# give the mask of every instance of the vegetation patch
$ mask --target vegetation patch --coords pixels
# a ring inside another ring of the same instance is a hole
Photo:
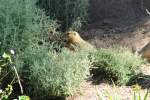
[[[96,68],[94,69],[95,73],[103,75],[107,80],[112,82],[113,80],[116,84],[120,85],[124,85],[127,84],[130,79],[131,78],[136,75],[137,75],[141,72],[139,67],[145,62],[141,57],[132,53],[126,48],[110,48],[108,49],[98,49],[96,53],[95,52],[95,57],[96,61],[95,61],[94,65]]]
[[[83,51],[75,52],[71,52],[71,51],[64,48],[63,50],[62,48],[62,52],[58,53],[54,52],[52,49],[48,52],[46,47],[43,46],[39,48],[38,46],[33,46],[26,50],[22,57],[23,64],[21,69],[20,67],[20,73],[22,70],[22,75],[25,76],[24,79],[28,80],[28,88],[30,95],[31,93],[30,91],[32,90],[32,96],[35,96],[33,97],[38,98],[40,95],[40,98],[44,98],[46,96],[67,96],[72,94],[88,76],[89,74],[89,69],[91,65],[91,63],[88,57],[88,52]]]
[[[58,24],[54,21],[48,18],[43,11],[36,7],[36,0],[0,0],[0,53],[6,52],[7,51],[11,49],[14,49],[16,53],[18,53],[23,52],[26,47],[28,47],[29,44],[36,44],[39,42],[43,42],[53,37],[54,39],[54,35],[58,34],[58,32],[56,32],[57,27],[58,29]],[[58,37],[55,37],[56,41],[57,40],[56,38]]]
[[[63,30],[67,30],[72,24],[72,23],[76,23],[80,18],[80,20],[83,24],[87,19],[88,13],[87,15],[89,4],[89,0],[38,0],[38,7],[39,5],[42,9],[44,8],[46,12],[46,14],[50,16],[50,19],[59,20],[59,21],[61,25]]]

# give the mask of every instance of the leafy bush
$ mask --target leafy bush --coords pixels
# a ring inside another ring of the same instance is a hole
[[[1,89],[5,89],[5,91],[4,94],[4,95],[9,94],[11,94],[12,90],[11,88],[13,88],[11,86],[14,81],[17,81],[12,79],[16,76],[15,75],[13,68],[12,62],[12,58],[10,54],[3,53],[3,55],[0,55],[0,79],[1,77],[0,83],[1,87],[0,88]],[[7,87],[9,88],[7,89],[4,88]],[[9,90],[11,91],[6,91]],[[9,84],[11,85],[8,85]]]
[[[50,17],[50,19],[57,19],[59,20],[61,24],[63,29],[68,29],[72,23],[80,18],[82,22],[86,21],[87,17],[88,5],[89,0],[39,0],[38,4],[40,7],[45,9],[47,13]]]
[[[0,59],[0,79],[1,77],[0,83],[1,87],[0,88],[0,100],[6,100],[14,98],[14,95],[18,95],[19,94],[15,94],[14,89],[15,88],[14,85],[16,83],[16,79],[15,78],[17,77],[18,82],[20,86],[21,92],[21,94],[23,94],[23,91],[19,76],[15,66],[13,64],[12,57],[13,59],[12,55],[10,55],[15,53],[11,50],[11,54],[10,54],[8,54],[4,53]],[[19,95],[19,100],[30,100],[30,98],[28,96],[22,95],[20,96]],[[8,83],[9,81],[9,84],[6,84]],[[6,82],[4,81],[7,81],[7,83]]]
[[[63,48],[61,53],[52,52],[54,51],[51,48],[49,52],[47,51],[47,47],[41,46],[42,47],[36,46],[31,46],[33,47],[28,47],[30,48],[26,50],[25,54],[23,54],[21,59],[24,61],[26,66],[23,68],[22,68],[24,72],[22,72],[22,75],[27,75],[28,72],[28,76],[24,77],[29,81],[28,86],[29,94],[32,89],[32,96],[34,96],[36,98],[43,98],[43,100],[45,96],[66,96],[72,94],[80,85],[89,74],[89,68],[91,64],[88,57],[88,53],[83,51],[75,52],[71,52],[68,50],[64,48]]]
[[[1,56],[0,57],[0,80],[1,78],[0,83],[0,87],[1,85],[0,90],[0,100],[7,100],[12,93],[13,90],[12,85],[13,84],[9,85],[11,83],[7,84],[4,84],[5,79],[6,80],[10,81],[10,78],[9,80],[7,76],[9,75],[7,74],[10,74],[11,70],[10,70],[12,66],[10,64],[12,63],[10,62],[11,60],[10,56],[5,53]],[[15,77],[12,72],[11,74],[14,78]]]
[[[54,38],[53,39],[52,41],[56,39],[56,42],[59,35],[60,35],[59,32],[56,32],[59,26],[56,21],[50,20],[48,18],[43,11],[38,9],[36,6],[36,0],[0,0],[0,53],[6,52],[11,49],[14,49],[16,54],[15,55],[14,62],[19,72],[19,76],[23,70],[23,72],[25,72],[27,68],[25,68],[21,70],[21,66],[20,65],[24,62],[20,62],[22,58],[21,59],[22,55],[26,49],[31,47],[28,45],[38,45],[40,41],[43,45],[48,45],[44,43],[46,42],[44,41],[49,41],[50,38]],[[11,80],[12,82],[13,75],[11,75],[10,72],[8,78],[4,77],[6,78],[5,85],[10,84]],[[28,77],[28,73],[24,74],[22,75]],[[5,73],[6,73],[11,70],[5,70],[4,74]],[[17,90],[15,92],[19,93],[18,92],[17,88],[13,88]],[[27,83],[29,82],[25,80],[25,83]],[[22,84],[25,86],[27,84]],[[27,65],[23,66],[26,67]]]
[[[128,49],[124,48],[110,48],[108,49],[101,49],[97,50],[96,54],[95,52],[95,58],[96,60],[95,64],[96,70],[95,68],[96,73],[104,74],[104,77],[108,79],[106,80],[113,81],[111,80],[115,81],[116,84],[121,85],[127,84],[127,83],[131,77],[132,77],[139,74],[140,72],[139,66],[145,62],[145,61],[140,58],[140,57],[136,55],[131,53]]]
[[[70,30],[73,31],[71,30],[79,32],[80,31],[82,26],[82,22],[80,18],[79,18],[73,22],[72,23],[70,27],[69,26],[69,30]]]
[[[50,36],[52,37],[56,32],[57,34],[56,30],[58,27],[57,23],[55,21],[49,20],[47,16],[45,16],[44,12],[36,7],[36,0],[0,0],[0,52],[4,53],[3,52],[8,50],[12,48],[15,49],[15,50],[17,53],[21,51],[21,52],[30,44],[36,44],[36,43],[45,41]],[[51,32],[48,32],[49,31]]]

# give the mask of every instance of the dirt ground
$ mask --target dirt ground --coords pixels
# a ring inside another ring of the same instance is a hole
[[[105,48],[113,46],[120,46],[127,47],[132,50],[138,50],[144,47],[150,40],[150,18],[148,17],[147,17],[135,24],[130,25],[132,26],[118,27],[111,28],[109,27],[113,25],[113,22],[109,22],[109,26],[108,23],[105,27],[105,25],[101,25],[98,27],[96,27],[98,23],[96,25],[95,22],[92,26],[96,28],[90,28],[86,30],[87,31],[82,32],[82,37],[89,41],[90,43],[94,45],[98,48]],[[90,27],[90,25],[88,26]]]
[[[150,1],[148,0],[95,0],[90,0],[90,2],[89,15],[90,19],[89,23],[81,33],[81,35],[84,39],[88,41],[96,47],[99,48],[106,48],[114,46],[120,46],[129,48],[133,53],[140,50],[141,49],[149,42],[150,42],[150,19],[148,10],[150,10]],[[79,90],[81,90],[80,91],[72,96],[67,98],[67,100],[116,100],[114,99],[109,99],[109,96],[112,96],[117,95],[115,96],[122,98],[118,100],[133,100],[133,92],[131,86],[120,86],[113,87],[115,86],[110,85],[103,81],[99,84],[98,85],[94,85],[91,81],[90,81],[83,83],[83,84]],[[144,73],[143,78],[137,83],[143,88],[140,91],[142,97],[146,92],[146,88],[147,90],[150,86],[150,64],[145,65],[141,66],[142,72]],[[100,99],[101,95],[103,95],[104,99]],[[150,94],[148,99],[149,100],[150,100]]]
[[[89,29],[85,31],[82,33],[82,37],[83,37],[89,41],[90,43],[94,45],[98,48],[107,48],[115,45],[120,46],[127,47],[134,52],[139,50],[145,46],[149,41],[150,43],[150,18],[145,18],[145,19],[131,26],[126,27],[118,29],[111,29],[107,27],[103,26],[96,28]],[[133,92],[131,86],[117,86],[115,87],[106,83],[102,81],[100,84],[96,85],[92,84],[93,83],[89,81],[84,83],[83,84],[80,89],[80,92],[72,96],[67,98],[67,100],[102,100],[99,96],[104,95],[104,99],[103,100],[112,100],[107,98],[109,98],[109,96],[116,95],[116,96],[122,98],[119,100],[133,100]],[[141,79],[139,83],[138,84],[143,88],[140,92],[143,97],[146,92],[146,88],[147,90],[150,86],[150,64],[146,65],[141,66],[142,71],[144,74],[145,79]],[[148,100],[150,99],[150,95],[149,94]]]
[[[86,81],[88,82],[84,82],[81,86],[78,92],[72,96],[68,97],[67,100],[133,100],[134,93],[133,90],[132,86],[115,86],[108,84],[107,83],[103,81],[99,84],[98,85],[94,85],[91,81]],[[147,90],[150,86],[150,65],[145,65],[141,67],[142,70],[145,76],[140,81],[138,84],[140,85],[142,89],[139,91],[138,92],[142,98],[142,100],[145,100],[143,99],[147,91]],[[150,100],[150,93],[149,95],[147,100]],[[117,99],[118,98],[120,99]]]
[[[150,17],[150,1],[148,0],[101,0],[90,0],[89,10],[88,14],[89,14],[89,23],[86,27],[83,32],[81,32],[82,37],[89,41],[98,48],[105,47],[109,47],[114,45],[123,46],[127,47],[131,49],[137,50],[143,47],[150,39],[150,20],[149,15]]]

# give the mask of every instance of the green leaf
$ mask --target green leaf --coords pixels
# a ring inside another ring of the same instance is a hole
[[[12,63],[11,56],[8,54],[4,53],[2,56],[3,58],[8,59],[10,63]]]
[[[134,100],[136,100],[136,93],[134,91]]]
[[[139,92],[138,100],[141,100],[141,96]]]
[[[10,59],[11,58],[9,54],[4,53],[2,56],[4,58]]]
[[[8,95],[6,95],[1,99],[4,100],[8,100]]]
[[[29,96],[21,95],[23,96],[19,96],[19,100],[30,100],[30,97]]]
[[[148,94],[148,89],[147,92],[144,97],[144,100],[147,100]]]

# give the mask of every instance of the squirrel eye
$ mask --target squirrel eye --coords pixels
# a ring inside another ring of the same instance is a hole
[[[76,35],[75,31],[74,34],[75,35]]]
[[[69,35],[68,31],[66,34],[67,35]]]

